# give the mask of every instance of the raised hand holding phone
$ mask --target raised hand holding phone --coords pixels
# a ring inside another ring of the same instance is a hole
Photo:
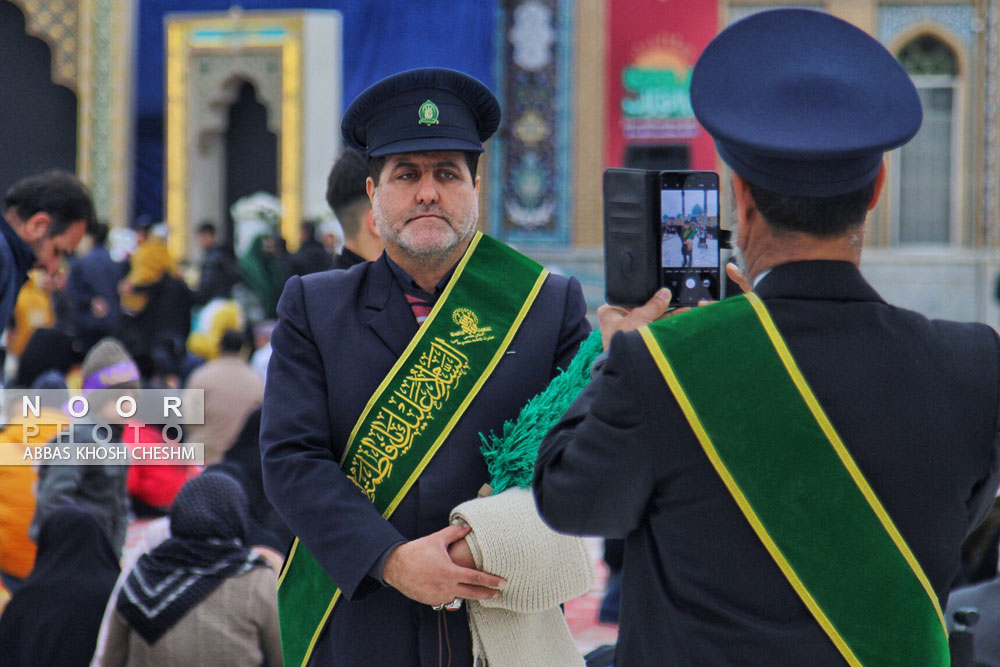
[[[718,300],[720,292],[720,223],[717,173],[702,171],[655,171],[628,169],[607,169],[604,174],[605,296],[609,303],[627,307],[645,304],[660,287],[668,287],[672,292],[671,306],[693,306],[704,300]]]

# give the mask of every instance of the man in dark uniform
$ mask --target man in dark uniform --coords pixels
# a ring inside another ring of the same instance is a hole
[[[395,377],[397,361],[409,358],[408,344],[436,320],[424,320],[439,301],[450,303],[470,253],[485,243],[475,233],[479,179],[474,172],[483,143],[499,126],[500,107],[488,89],[475,79],[451,70],[427,69],[401,73],[373,85],[351,104],[343,119],[345,142],[367,154],[371,172],[366,185],[385,252],[376,261],[357,264],[352,269],[290,278],[281,297],[264,401],[261,436],[263,473],[267,495],[299,540],[337,587],[340,595],[324,628],[313,637],[313,662],[327,665],[471,665],[471,641],[465,609],[449,612],[432,609],[457,598],[488,599],[497,595],[502,579],[470,568],[459,547],[452,547],[460,566],[449,557],[449,546],[460,542],[469,529],[447,525],[450,509],[475,496],[488,477],[479,434],[498,430],[571,359],[588,330],[580,285],[575,280],[553,275],[544,280],[516,333],[481,387],[387,521],[339,464],[368,405],[381,399],[383,378]],[[463,352],[494,336],[484,319],[477,324],[475,311],[448,308],[446,317],[452,331],[442,346],[472,341]],[[279,601],[296,568],[295,553],[279,588]],[[493,283],[504,293],[511,281],[500,278]],[[425,376],[427,380],[444,383],[444,372]],[[395,475],[400,460],[385,459]],[[490,241],[502,254],[514,252]]]
[[[846,651],[877,653],[897,639],[887,628],[916,601],[930,618],[926,626],[902,626],[934,641],[934,659],[874,658],[869,664],[947,664],[948,650],[940,612],[958,568],[961,542],[987,511],[997,490],[998,358],[998,336],[986,325],[935,321],[885,303],[859,273],[865,216],[876,204],[886,176],[881,153],[908,141],[921,125],[920,99],[904,70],[878,42],[849,24],[817,11],[779,10],[754,15],[724,30],[707,48],[694,69],[691,84],[692,107],[731,170],[739,246],[754,292],[653,323],[669,303],[669,292],[628,313],[605,305],[599,313],[609,353],[594,380],[543,441],[533,487],[541,515],[556,531],[626,538],[618,665],[837,665],[848,661]],[[806,463],[803,429],[780,425],[793,403],[771,401],[776,384],[758,373],[758,348],[749,348],[748,325],[729,316],[756,299],[778,330],[760,336],[782,338],[808,386],[795,385],[803,399],[810,391],[834,428],[822,433],[828,457],[822,466]],[[915,597],[897,597],[888,580],[879,579],[861,599],[837,599],[870,636],[866,646],[851,642],[796,563],[845,565],[845,570],[818,582],[835,591],[856,575],[903,560],[908,550],[915,557],[902,578]],[[818,499],[837,510],[864,493],[863,482],[875,492],[863,500],[880,526],[868,536],[857,523],[845,524],[849,539],[819,543],[825,529],[810,512]],[[709,317],[720,341],[734,351],[735,363],[710,367],[713,353],[703,346],[697,362],[685,361],[683,351],[701,344]],[[871,557],[844,564],[839,554],[876,535],[891,547],[893,558]],[[756,479],[782,465],[787,474],[762,492],[785,500],[770,507],[748,491]],[[770,440],[738,452],[759,418],[780,421]],[[841,487],[808,491],[814,477],[837,468],[850,492],[840,496]],[[779,545],[772,520],[791,521],[801,532]],[[693,403],[699,371],[713,398]],[[880,597],[891,613],[874,612],[871,597]],[[891,522],[903,540],[888,543]],[[849,457],[861,472],[847,476]],[[846,447],[845,459],[828,456]]]
[[[368,177],[368,165],[365,156],[357,150],[346,148],[333,166],[329,175],[326,196],[327,202],[339,221],[345,237],[342,250],[334,259],[333,268],[346,269],[356,264],[377,259],[384,249],[375,225],[370,201],[366,191],[366,181]]]

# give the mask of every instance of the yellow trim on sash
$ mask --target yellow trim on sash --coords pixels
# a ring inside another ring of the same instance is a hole
[[[297,550],[299,543],[299,538],[294,537],[292,546],[282,566],[282,568],[277,581],[277,588],[280,588],[289,569],[289,566]]]
[[[721,459],[671,366],[648,327],[642,327],[639,332],[711,463],[770,555],[825,632],[830,638],[846,661],[853,667],[862,667],[862,664],[825,614],[798,576],[766,529]]]
[[[943,630],[947,636],[947,626],[935,592],[922,568],[875,493],[867,481],[826,415],[794,360],[792,356],[766,308],[756,294],[749,293],[745,296],[753,308],[792,380],[844,466],[919,581],[932,603]]]
[[[453,288],[483,236],[482,232],[476,232],[469,246],[458,264],[452,277],[415,335],[373,393],[356,423],[345,446],[341,461],[342,467],[361,426],[376,403],[383,394],[389,384],[407,361],[412,351],[420,342],[447,300]],[[532,294],[537,294],[537,289]]]
[[[509,328],[507,333],[490,362],[469,391],[462,403],[458,406],[436,441],[429,449],[410,477],[387,508],[385,515],[391,514],[421,474],[433,456],[449,435],[453,427],[463,415],[470,402],[476,397],[483,384],[488,380],[497,364],[504,355],[510,343],[534,302],[537,295],[549,274],[548,270],[542,269],[534,285],[528,294],[520,311]],[[446,297],[444,293],[438,303]]]
[[[328,618],[341,595],[341,591],[339,586],[332,598],[330,603],[317,627],[305,653],[303,661],[299,667],[305,667],[312,655],[316,644],[323,630],[326,626]]]

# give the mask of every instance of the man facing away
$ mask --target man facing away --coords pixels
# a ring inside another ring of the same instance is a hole
[[[263,408],[261,443],[265,491],[298,539],[281,578],[279,592],[285,661],[300,664],[309,653],[317,665],[472,665],[472,647],[466,610],[444,611],[443,606],[459,599],[492,599],[506,582],[476,568],[463,540],[469,528],[447,525],[451,508],[474,497],[489,477],[477,434],[497,431],[571,359],[588,330],[582,293],[576,280],[551,275],[501,243],[476,234],[479,184],[476,168],[483,143],[498,127],[501,109],[492,93],[479,81],[453,70],[423,69],[400,73],[373,85],[348,107],[342,124],[345,142],[368,155],[367,193],[385,254],[349,269],[290,278],[280,301]],[[314,594],[326,577],[336,587],[320,597]]]
[[[347,147],[333,166],[328,177],[327,202],[340,222],[345,238],[341,253],[335,257],[333,268],[346,269],[356,264],[377,259],[383,251],[383,245],[374,221],[371,204],[366,189],[366,183],[369,173],[367,160],[361,152]]]
[[[987,326],[933,320],[885,303],[859,272],[866,213],[874,207],[886,181],[882,153],[909,141],[921,124],[920,100],[906,72],[878,42],[849,24],[818,11],[779,10],[757,14],[727,28],[709,45],[692,71],[692,107],[731,170],[739,252],[754,292],[656,322],[670,299],[662,293],[631,313],[605,305],[600,312],[602,330],[612,342],[603,369],[542,443],[533,482],[540,513],[557,531],[626,538],[618,665],[739,665],[949,664],[943,609],[959,565],[960,545],[991,504],[997,488],[997,432],[1000,375],[997,334]]]
[[[204,221],[197,227],[197,242],[202,254],[198,288],[193,297],[194,305],[204,305],[213,299],[220,298],[226,299],[230,298],[233,285],[239,280],[235,265],[235,260],[227,250],[219,245],[217,232],[215,224],[209,221]]]

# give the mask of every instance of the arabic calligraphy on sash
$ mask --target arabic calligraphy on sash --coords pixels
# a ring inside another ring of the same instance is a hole
[[[469,370],[468,358],[449,343],[440,338],[434,338],[427,350],[421,354],[406,373],[405,377],[391,393],[383,406],[378,409],[360,440],[357,451],[347,474],[367,496],[374,501],[376,488],[392,475],[394,461],[407,454],[416,438],[424,433],[435,416],[448,401],[453,391]]]

